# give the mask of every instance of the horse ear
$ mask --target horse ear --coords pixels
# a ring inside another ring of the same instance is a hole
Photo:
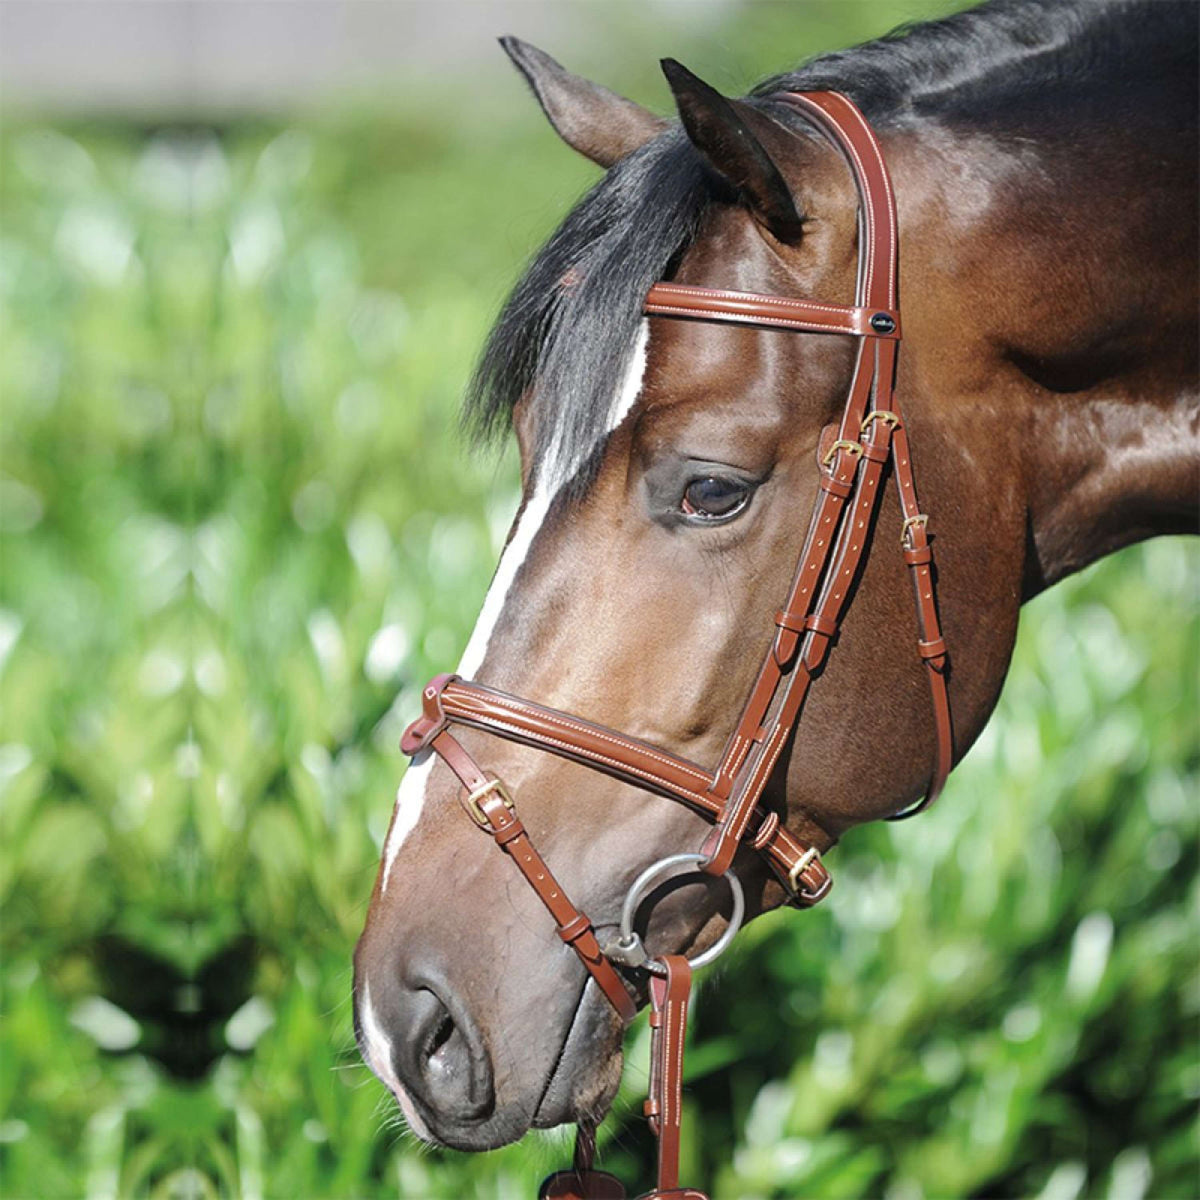
[[[668,122],[636,104],[599,85],[570,73],[546,53],[509,35],[500,39],[501,45],[528,82],[551,124],[566,143],[600,166],[607,168],[667,128]]]
[[[773,134],[785,132],[776,123],[746,103],[728,99],[673,59],[662,59],[661,66],[674,95],[682,122],[692,144],[700,151],[710,168],[730,184],[749,206],[754,216],[779,242],[793,242],[800,237],[804,219],[783,176],[762,142],[773,139]]]

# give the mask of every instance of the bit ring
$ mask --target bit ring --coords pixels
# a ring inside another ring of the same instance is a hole
[[[644,870],[631,885],[623,905],[620,923],[620,938],[604,952],[611,958],[630,966],[638,966],[658,975],[666,975],[666,969],[658,960],[650,959],[639,935],[632,929],[638,904],[651,885],[663,874],[678,866],[699,867],[709,861],[707,856],[697,853],[679,853],[662,858]],[[693,969],[711,963],[725,951],[740,928],[745,915],[745,899],[741,883],[731,869],[722,876],[728,881],[733,901],[733,908],[727,928],[713,945],[695,957],[687,960]]]

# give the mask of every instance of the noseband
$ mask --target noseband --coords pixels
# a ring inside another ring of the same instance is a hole
[[[508,853],[555,920],[560,938],[573,949],[623,1020],[631,1021],[637,1009],[614,964],[650,971],[652,1046],[651,1095],[645,1108],[659,1141],[658,1185],[648,1196],[704,1200],[700,1192],[677,1185],[683,1040],[692,965],[676,954],[650,960],[632,924],[638,898],[673,865],[687,865],[713,876],[726,876],[734,893],[734,916],[721,948],[741,921],[741,888],[730,869],[736,851],[746,842],[765,858],[795,906],[808,907],[826,897],[833,882],[820,856],[835,840],[810,821],[803,842],[786,829],[778,814],[759,803],[799,717],[811,680],[820,672],[848,604],[879,502],[884,465],[891,461],[903,518],[900,541],[914,587],[919,655],[926,664],[935,717],[936,753],[926,797],[899,817],[913,816],[935,800],[951,767],[952,735],[946,680],[948,658],[938,619],[927,517],[918,506],[908,438],[893,391],[901,324],[897,302],[898,237],[894,197],[878,141],[856,105],[837,92],[780,93],[841,152],[853,175],[858,195],[858,272],[854,306],[662,283],[651,286],[644,305],[647,314],[857,337],[859,349],[842,418],[820,454],[819,492],[789,593],[774,619],[776,631],[735,729],[713,771],[644,741],[454,675],[438,675],[423,691],[423,715],[404,732],[400,748],[411,757],[432,749],[464,785],[466,813]],[[467,726],[574,761],[691,808],[714,824],[696,855],[672,855],[646,870],[630,890],[620,937],[602,950],[589,919],[572,904],[536,850],[502,781],[484,772],[450,730]],[[619,1196],[617,1180],[591,1169],[593,1130],[581,1124],[574,1170],[547,1179],[540,1195],[554,1198]]]

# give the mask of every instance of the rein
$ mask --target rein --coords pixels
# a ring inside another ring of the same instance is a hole
[[[839,92],[781,93],[840,151],[852,173],[858,194],[858,273],[854,306],[662,283],[651,286],[644,305],[646,314],[858,337],[852,382],[841,419],[821,442],[818,497],[788,595],[773,620],[777,630],[720,761],[713,770],[623,733],[453,675],[438,675],[423,690],[423,714],[405,731],[400,746],[407,756],[434,751],[467,789],[462,803],[471,819],[507,852],[554,919],[559,936],[576,954],[623,1020],[633,1020],[636,1005],[614,964],[650,973],[651,1085],[645,1111],[659,1144],[658,1183],[644,1200],[706,1200],[700,1191],[678,1187],[678,1168],[683,1049],[692,968],[717,957],[736,933],[744,908],[740,883],[730,869],[737,850],[746,842],[765,858],[796,907],[809,907],[826,897],[833,883],[821,857],[834,840],[808,821],[814,835],[803,842],[785,828],[778,814],[759,803],[796,724],[811,681],[820,672],[846,610],[879,502],[884,465],[891,461],[903,517],[899,542],[911,572],[918,627],[918,653],[926,664],[935,721],[936,749],[930,785],[924,799],[891,820],[916,815],[936,799],[952,766],[952,728],[946,681],[948,657],[938,618],[927,516],[918,505],[908,439],[893,390],[901,327],[897,299],[898,236],[894,198],[878,140],[857,107]],[[619,938],[602,948],[590,919],[571,902],[534,846],[502,781],[484,772],[450,730],[463,725],[566,758],[689,807],[714,824],[697,853],[673,855],[652,865],[636,880],[625,901]],[[692,961],[674,954],[652,960],[632,925],[638,902],[656,882],[680,865],[729,880],[734,914],[718,943]],[[581,1121],[573,1170],[554,1174],[541,1185],[542,1200],[603,1200],[625,1196],[615,1177],[592,1169],[594,1127]]]

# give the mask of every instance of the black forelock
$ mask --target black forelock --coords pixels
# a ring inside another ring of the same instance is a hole
[[[490,335],[469,389],[465,419],[474,432],[485,437],[505,428],[516,403],[529,391],[538,440],[535,455],[542,469],[560,473],[580,464],[601,437],[613,398],[627,369],[647,289],[665,274],[673,257],[692,240],[711,193],[710,177],[680,128],[666,131],[613,166],[572,211],[535,258],[508,299]]]

